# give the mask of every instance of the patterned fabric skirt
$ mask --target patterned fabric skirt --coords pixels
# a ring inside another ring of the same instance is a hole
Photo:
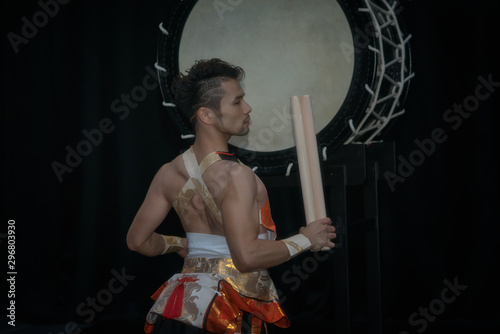
[[[173,319],[184,324],[205,330],[199,333],[226,333],[231,334],[242,333],[261,334],[266,333],[267,324],[273,324],[284,328],[289,326],[290,322],[278,302],[276,290],[267,270],[262,270],[245,273],[240,272],[229,258],[186,258],[183,269],[181,274],[176,274],[163,284],[151,298],[156,301],[147,316],[145,327],[145,333],[153,333],[156,323],[160,326],[162,319]]]

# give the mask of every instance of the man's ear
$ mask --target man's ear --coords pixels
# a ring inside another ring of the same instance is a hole
[[[212,124],[213,120],[213,112],[211,109],[204,107],[200,107],[197,111],[198,120],[206,124]]]

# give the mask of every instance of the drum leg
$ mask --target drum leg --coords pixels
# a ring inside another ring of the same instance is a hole
[[[327,186],[329,217],[331,217],[337,230],[334,252],[334,283],[335,333],[348,333],[361,329],[365,332],[372,334],[382,334],[382,306],[378,198],[378,190],[379,170],[394,170],[394,143],[371,144],[369,148],[363,145],[346,145],[337,150],[336,154],[329,157],[329,165],[325,165],[325,185]],[[367,324],[364,315],[359,318],[359,310],[366,310]],[[348,206],[346,196],[351,196],[351,201]],[[361,293],[359,289],[367,289]],[[359,249],[364,250],[360,254]],[[349,208],[357,213],[351,212]],[[365,263],[364,267],[359,265]],[[360,196],[355,196],[359,192]]]
[[[381,293],[380,253],[379,234],[378,207],[378,191],[377,187],[378,165],[377,161],[368,160],[367,167],[367,178],[364,189],[364,204],[365,214],[370,226],[365,235],[366,251],[366,263],[367,291],[369,333],[378,334],[382,334],[382,316]]]
[[[329,201],[329,215],[332,219],[336,228],[337,239],[335,239],[334,258],[334,305],[335,333],[350,333],[350,325],[351,321],[350,317],[349,264],[347,242],[347,224],[346,193],[346,166],[332,166],[328,173]]]

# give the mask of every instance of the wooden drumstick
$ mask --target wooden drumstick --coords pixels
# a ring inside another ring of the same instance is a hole
[[[316,216],[314,203],[313,186],[309,175],[310,175],[305,134],[303,123],[301,108],[301,104],[298,96],[293,96],[291,99],[292,116],[297,154],[297,158],[299,166],[299,171],[305,215],[307,224],[308,224],[315,220]]]
[[[323,190],[323,186],[321,174],[317,144],[312,112],[311,100],[309,95],[300,96],[302,118],[304,130],[309,167],[311,183],[312,185],[313,197],[316,219],[325,218],[326,216],[326,210]]]
[[[326,212],[323,189],[315,131],[313,121],[311,101],[309,95],[305,95],[300,97],[294,96],[291,99],[294,130],[299,168],[306,221],[307,224],[318,219],[326,217]],[[323,246],[322,250],[326,251],[331,248]]]

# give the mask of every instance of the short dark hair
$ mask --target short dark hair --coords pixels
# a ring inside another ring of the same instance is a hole
[[[201,107],[206,107],[211,109],[218,113],[220,110],[220,102],[225,92],[221,89],[221,85],[224,80],[233,79],[240,81],[244,79],[245,73],[241,67],[232,65],[218,58],[198,60],[190,69],[186,70],[186,74],[180,73],[174,80],[172,86],[172,91],[177,108],[194,124],[195,116],[196,111]]]

